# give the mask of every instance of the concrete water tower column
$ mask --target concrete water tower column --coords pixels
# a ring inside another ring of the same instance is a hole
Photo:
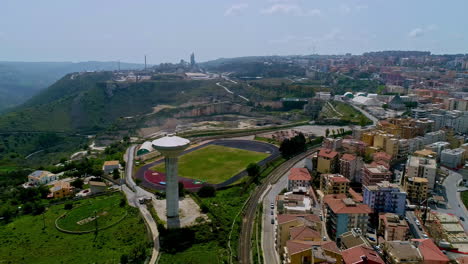
[[[176,136],[172,134],[170,134],[162,138],[153,141],[152,143],[153,147],[161,153],[165,157],[166,179],[166,209],[168,228],[173,228],[178,227],[179,209],[178,167],[178,156],[189,146],[190,140]]]

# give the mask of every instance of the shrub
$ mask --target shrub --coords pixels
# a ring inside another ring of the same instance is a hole
[[[65,203],[64,205],[64,209],[67,210],[71,210],[73,208],[73,204],[71,203]]]
[[[199,196],[204,198],[207,197],[214,197],[216,195],[216,191],[214,187],[212,186],[204,186],[200,188],[197,193],[198,195]]]

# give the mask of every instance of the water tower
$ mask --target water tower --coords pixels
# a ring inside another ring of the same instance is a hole
[[[166,206],[167,222],[168,228],[174,228],[179,227],[179,205],[178,170],[178,156],[189,146],[190,140],[176,136],[173,133],[152,142],[153,147],[165,157],[166,179]]]

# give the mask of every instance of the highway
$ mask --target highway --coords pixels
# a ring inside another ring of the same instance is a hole
[[[239,242],[239,262],[243,264],[251,263],[251,257],[252,259],[251,250],[251,240],[255,215],[257,207],[261,200],[263,193],[267,190],[269,186],[277,182],[283,176],[296,164],[302,160],[307,156],[318,150],[317,148],[313,148],[292,158],[285,162],[270,173],[264,181],[254,190],[246,204],[242,221],[241,228],[241,232]]]

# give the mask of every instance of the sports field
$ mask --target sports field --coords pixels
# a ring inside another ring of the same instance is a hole
[[[256,163],[268,157],[270,154],[245,150],[216,145],[210,145],[184,155],[179,158],[179,176],[198,180],[214,184],[222,183],[243,170],[251,163]],[[165,172],[164,164],[162,163],[151,168],[151,170],[159,172]]]

